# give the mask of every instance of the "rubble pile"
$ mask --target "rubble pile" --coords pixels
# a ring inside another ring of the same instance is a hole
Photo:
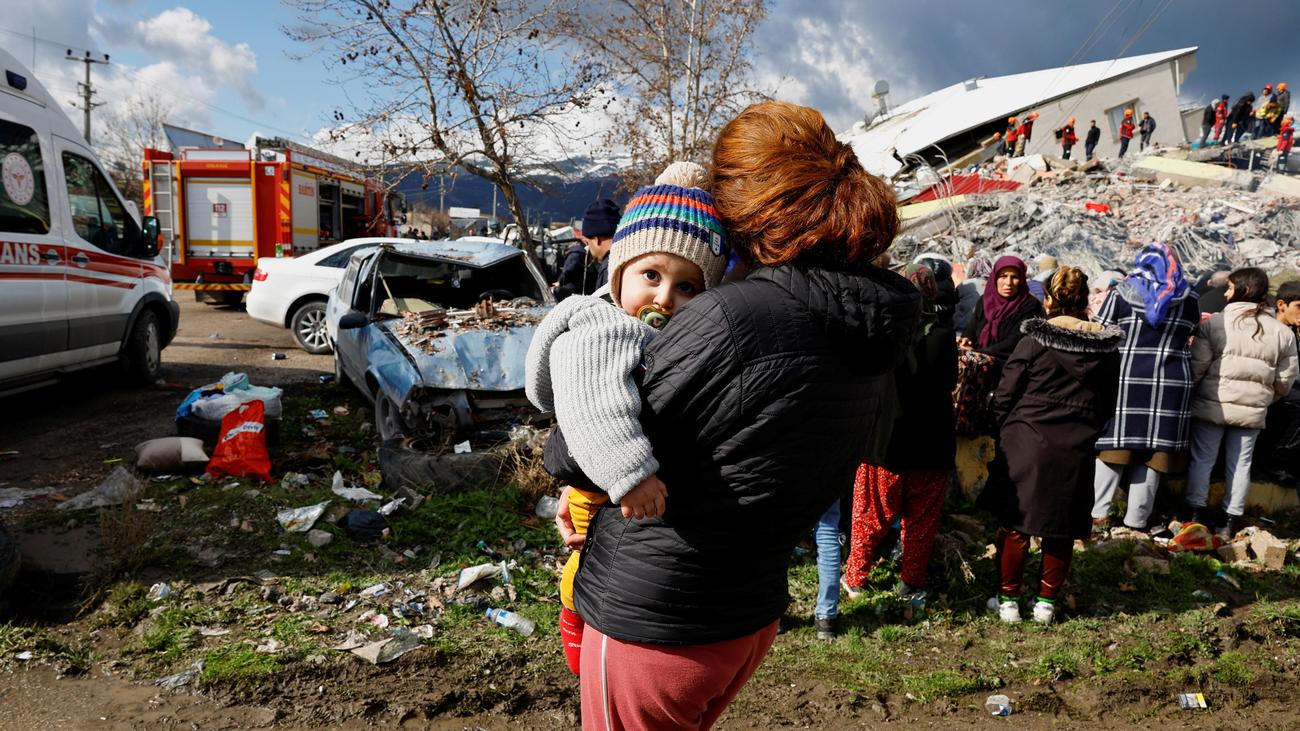
[[[479,303],[473,308],[461,310],[437,308],[420,312],[407,311],[403,313],[401,322],[395,327],[395,333],[412,345],[431,355],[439,351],[437,341],[450,333],[477,330],[502,330],[514,327],[531,327],[539,322],[543,313],[537,311],[537,303],[529,298],[518,298],[500,306],[487,299]]]
[[[1163,241],[1174,247],[1188,270],[1196,274],[1245,266],[1260,266],[1272,274],[1300,269],[1300,199],[1258,189],[1260,178],[1237,170],[1228,187],[1188,186],[1156,175],[1157,183],[1142,182],[1132,173],[1140,159],[1124,163],[1094,161],[1082,165],[1050,157],[1033,156],[1032,164],[1009,161],[1014,174],[1026,178],[1020,190],[942,199],[932,212],[906,221],[893,249],[898,260],[909,261],[921,252],[937,252],[961,263],[977,252],[1018,254],[1024,259],[1041,252],[1051,253],[1093,276],[1107,269],[1126,269],[1136,249],[1146,242]],[[999,178],[1008,167],[1008,161],[998,158],[980,168],[980,175]]]

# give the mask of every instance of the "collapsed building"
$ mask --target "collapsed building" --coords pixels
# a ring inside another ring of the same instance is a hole
[[[1300,180],[1274,171],[1274,137],[1207,149],[1189,149],[1178,101],[1179,89],[1196,65],[1196,47],[1145,55],[958,83],[890,109],[884,100],[885,84],[876,89],[880,108],[839,137],[853,148],[866,169],[891,181],[898,195],[903,229],[891,250],[897,261],[909,261],[921,252],[939,253],[959,265],[975,253],[1032,255],[1048,252],[1094,276],[1107,269],[1127,270],[1139,245],[1153,240],[1171,243],[1192,275],[1244,266],[1259,266],[1274,274],[1300,271]],[[1151,146],[1142,151],[1135,140],[1123,161],[1115,158],[1123,111],[1132,108],[1138,118],[1147,111],[1158,123]],[[1000,156],[995,133],[1006,128],[1008,116],[1022,117],[1033,110],[1039,113],[1033,137],[1021,158]],[[1095,160],[1083,161],[1083,144],[1075,145],[1073,160],[1059,159],[1061,145],[1052,132],[1074,115],[1080,143],[1092,119],[1102,131]]]

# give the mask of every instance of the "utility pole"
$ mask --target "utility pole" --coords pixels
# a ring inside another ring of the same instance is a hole
[[[82,103],[80,107],[84,113],[84,136],[88,144],[91,144],[91,112],[93,108],[103,104],[91,102],[95,91],[91,82],[91,64],[109,64],[109,54],[103,54],[102,60],[91,57],[90,51],[85,51],[83,57],[73,56],[73,49],[67,49],[65,60],[85,63],[85,83],[78,83],[78,88],[82,95]]]

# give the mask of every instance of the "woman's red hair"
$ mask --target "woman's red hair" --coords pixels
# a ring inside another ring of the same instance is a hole
[[[851,147],[838,141],[820,113],[813,109],[784,102],[764,102],[748,107],[722,129],[714,146],[712,171],[714,203],[733,243],[751,262],[771,267],[789,263],[811,265],[838,270],[860,270],[890,245],[899,230],[896,201],[891,187],[863,169]]]

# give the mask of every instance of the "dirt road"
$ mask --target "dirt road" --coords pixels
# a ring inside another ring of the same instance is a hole
[[[98,483],[110,471],[105,460],[130,459],[135,445],[148,439],[175,434],[175,409],[190,389],[215,381],[228,371],[244,371],[256,385],[283,386],[316,380],[321,374],[333,372],[332,356],[310,355],[296,347],[288,330],[256,322],[239,308],[211,306],[194,302],[186,293],[178,294],[181,310],[180,326],[175,341],[163,351],[164,375],[162,383],[148,388],[132,388],[121,384],[112,368],[79,373],[53,386],[1,399],[0,450],[18,450],[18,456],[0,462],[0,487],[55,487],[70,494]],[[285,360],[272,360],[273,353],[285,353]]]

